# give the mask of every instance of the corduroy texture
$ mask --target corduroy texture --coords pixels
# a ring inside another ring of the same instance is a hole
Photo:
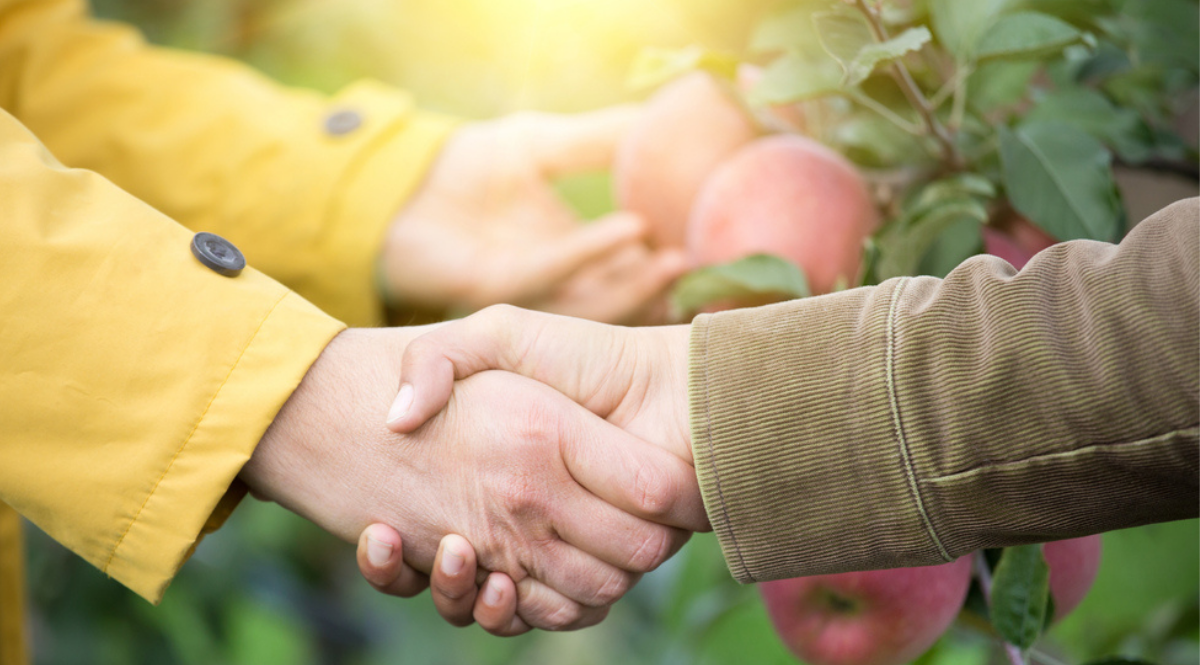
[[[1140,224],[1120,246],[1086,241],[1060,245],[1040,254],[1019,274],[999,258],[981,257],[966,262],[943,281],[927,277],[897,279],[872,287],[767,307],[701,316],[693,323],[689,387],[694,456],[707,509],[735,579],[745,582],[856,570],[934,564],[986,547],[1051,540],[1198,515],[1200,490],[1200,199],[1175,204]]]

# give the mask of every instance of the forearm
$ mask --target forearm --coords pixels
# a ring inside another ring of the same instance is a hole
[[[236,276],[221,276],[198,261],[189,249],[193,234],[93,172],[63,168],[16,119],[0,111],[0,224],[6,241],[0,245],[0,312],[0,355],[6,359],[0,381],[0,497],[57,540],[138,593],[155,601],[206,528],[215,526],[239,498],[229,487],[279,408],[341,324],[250,266]]]
[[[1062,245],[1041,254],[1019,275],[995,258],[974,259],[942,281],[926,277],[893,280],[877,287],[698,319],[693,330],[690,383],[692,443],[709,514],[736,578],[749,581],[869,568],[932,564],[984,547],[1048,540],[1197,515],[1198,310],[1200,277],[1196,200],[1178,204],[1140,225],[1120,247],[1085,242]]]
[[[81,0],[0,0],[0,104],[30,128],[67,166],[92,169],[189,228],[217,233],[237,243],[253,264],[335,316],[354,325],[378,324],[382,313],[373,275],[387,224],[415,189],[452,125],[448,119],[417,111],[405,93],[373,83],[358,83],[331,97],[278,85],[245,66],[228,59],[149,46],[129,27],[92,20]]]

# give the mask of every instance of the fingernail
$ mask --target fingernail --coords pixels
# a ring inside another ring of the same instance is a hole
[[[442,560],[441,568],[443,573],[448,576],[454,576],[461,572],[465,564],[465,557],[457,553],[452,551],[448,548],[444,553]]]
[[[501,592],[495,583],[489,581],[486,586],[483,597],[483,601],[486,605],[493,606],[498,606],[501,599]]]
[[[376,567],[381,567],[387,564],[393,552],[393,545],[376,540],[368,536],[367,539],[367,557],[369,562]]]
[[[400,389],[388,414],[387,422],[389,425],[404,417],[408,412],[412,404],[414,395],[414,388],[409,384],[403,384]]]

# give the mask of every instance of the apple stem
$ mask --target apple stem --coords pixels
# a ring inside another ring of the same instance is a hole
[[[992,575],[984,553],[981,549],[974,556],[974,571],[984,596],[986,604],[991,608]],[[1017,646],[1004,642],[1005,653],[1012,665],[1029,665],[1025,656]]]
[[[922,118],[927,130],[935,139],[941,147],[943,158],[947,166],[954,170],[962,170],[963,160],[948,130],[936,117],[933,106],[920,89],[902,60],[898,59],[890,64],[890,72],[903,93]],[[866,0],[856,0],[857,7],[865,17],[876,41],[881,43],[889,39],[886,28],[880,19],[877,11],[870,6]]]

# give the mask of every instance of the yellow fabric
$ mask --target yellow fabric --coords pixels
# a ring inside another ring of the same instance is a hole
[[[234,478],[277,411],[329,339],[344,326],[320,309],[355,325],[373,325],[383,318],[373,271],[387,223],[414,189],[454,123],[451,119],[415,111],[406,94],[366,81],[329,98],[276,85],[241,65],[223,59],[149,47],[132,28],[91,20],[83,0],[0,0],[0,268],[0,356],[5,360],[0,378],[0,498],[74,551],[154,603],[204,533],[219,527],[246,491]],[[0,538],[0,665],[22,663],[19,596],[4,591],[19,588],[19,540]],[[187,226],[233,240],[253,267],[234,279],[218,276],[190,256]],[[328,117],[349,110],[362,121],[346,132],[329,130]],[[0,524],[17,524],[14,512],[0,504]]]
[[[0,499],[97,567],[150,600],[157,601],[213,516],[229,513],[218,505],[271,420],[317,355],[343,325],[252,267],[236,278],[222,277],[197,261],[189,250],[192,233],[95,173],[61,166],[12,116],[0,112],[0,192],[5,242],[0,244],[0,310],[6,313],[0,324],[0,404]]]
[[[0,665],[25,665],[27,658],[24,641],[23,602],[24,598],[23,579],[22,539],[20,518],[16,512],[0,502]]]
[[[413,190],[454,121],[415,110],[408,95],[374,82],[357,83],[331,98],[277,85],[245,66],[226,59],[147,46],[132,28],[89,19],[83,0],[0,0],[0,105],[22,122],[67,166],[93,170],[190,229],[214,232],[236,243],[252,265],[290,287],[328,313],[352,325],[377,325],[383,320],[373,272],[386,224]],[[327,130],[326,121],[333,113],[355,112],[362,124],[342,135]]]

